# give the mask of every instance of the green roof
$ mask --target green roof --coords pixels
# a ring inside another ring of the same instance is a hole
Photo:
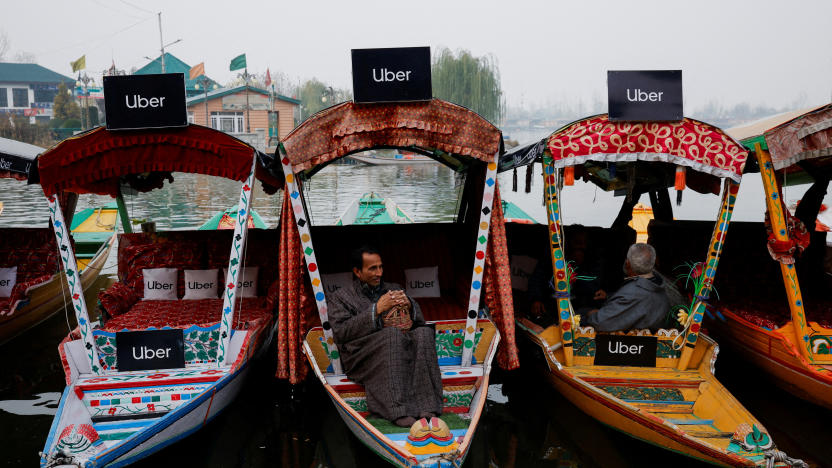
[[[53,83],[68,82],[74,85],[75,79],[62,75],[37,64],[23,63],[0,63],[0,82],[42,83]]]
[[[244,90],[246,86],[242,85],[232,88],[221,88],[207,92],[208,100],[219,98],[228,95],[237,93]],[[200,103],[205,102],[205,94],[201,93],[187,99],[187,105],[189,106]],[[274,94],[275,98],[295,104],[300,105],[302,101],[279,94]],[[259,88],[253,87],[249,87],[249,91],[268,96],[269,95],[269,91]]]
[[[170,53],[165,53],[165,73],[182,73],[185,75],[186,89],[189,95],[195,94],[197,92],[202,92],[201,85],[202,75],[193,80],[189,79],[189,72],[192,67]],[[161,61],[161,56],[160,56],[135,72],[134,75],[155,74],[162,74]],[[209,82],[209,87],[215,85],[220,86],[217,82],[208,78]],[[200,88],[195,88],[198,83]]]

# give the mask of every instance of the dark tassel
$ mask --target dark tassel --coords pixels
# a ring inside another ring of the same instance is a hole
[[[527,167],[525,181],[525,193],[529,193],[531,192],[531,188],[533,176],[533,168],[534,164],[529,164]]]
[[[514,167],[512,175],[512,191],[517,193],[518,189],[518,178],[517,169],[518,168]]]
[[[679,206],[681,205],[683,197],[683,191],[681,190],[677,190],[676,195],[676,205]]]

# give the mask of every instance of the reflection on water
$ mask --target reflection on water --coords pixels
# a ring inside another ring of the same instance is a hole
[[[0,410],[17,415],[55,415],[61,398],[61,393],[55,392],[47,392],[34,395],[35,399],[15,400],[6,400],[0,401]]]

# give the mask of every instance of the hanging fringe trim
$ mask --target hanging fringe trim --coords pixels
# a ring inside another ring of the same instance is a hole
[[[533,168],[534,164],[529,164],[527,167],[526,171],[525,182],[525,193],[530,193],[531,191],[532,182],[533,178]]]
[[[512,191],[517,193],[518,189],[518,178],[517,169],[518,168],[514,167],[512,173]]]

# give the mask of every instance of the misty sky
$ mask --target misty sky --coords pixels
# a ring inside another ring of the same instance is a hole
[[[34,54],[40,64],[63,74],[72,75],[69,63],[86,53],[87,73],[98,75],[114,61],[119,68],[141,67],[159,54],[159,33],[156,12],[161,11],[165,43],[184,39],[166,50],[192,65],[205,61],[207,75],[222,83],[235,77],[227,68],[231,57],[247,52],[249,72],[280,71],[297,80],[314,77],[338,87],[351,88],[350,48],[424,46],[468,49],[476,55],[493,54],[499,64],[507,105],[535,108],[563,100],[606,100],[606,69],[683,69],[686,114],[713,99],[727,106],[743,101],[776,107],[819,104],[832,101],[832,36],[829,32],[832,1],[711,1],[681,2],[659,1],[458,1],[454,0],[382,1],[238,1],[78,0],[72,2],[31,0],[6,3],[0,29],[11,39],[11,57],[20,50]]]

